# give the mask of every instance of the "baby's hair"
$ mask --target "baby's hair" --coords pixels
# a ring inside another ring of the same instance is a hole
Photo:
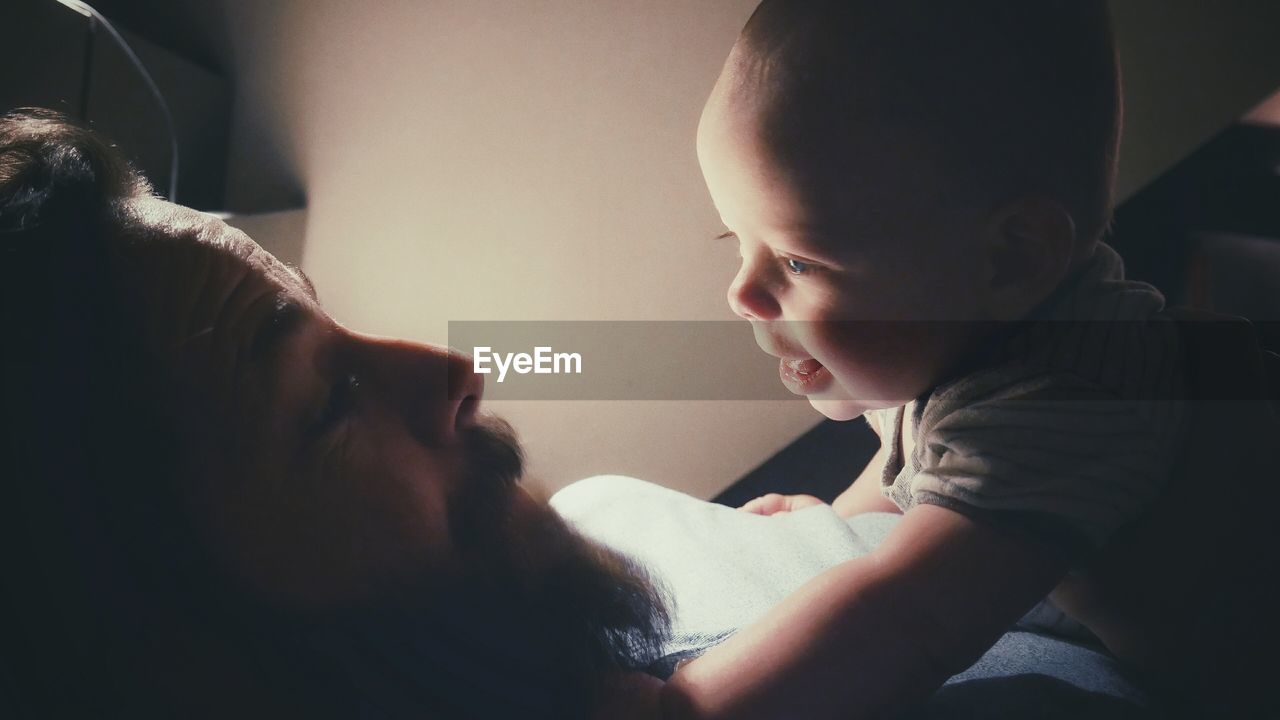
[[[1106,0],[764,0],[747,23],[735,51],[738,89],[763,95],[767,137],[784,152],[802,158],[833,144],[831,134],[852,131],[856,124],[887,123],[914,130],[936,153],[949,192],[967,204],[996,204],[1035,193],[1054,197],[1072,214],[1079,242],[1095,241],[1105,230],[1111,216],[1120,122],[1119,77]]]

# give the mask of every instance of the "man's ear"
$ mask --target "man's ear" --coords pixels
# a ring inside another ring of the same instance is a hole
[[[985,248],[988,272],[984,288],[986,314],[992,319],[1009,321],[1023,318],[1057,288],[1070,269],[1076,248],[1075,224],[1071,215],[1059,202],[1044,197],[1032,197],[1013,201],[1003,206],[993,215],[989,224]]]

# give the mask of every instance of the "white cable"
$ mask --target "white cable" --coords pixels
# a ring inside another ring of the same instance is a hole
[[[170,110],[166,101],[152,77],[133,50],[121,35],[105,17],[89,4],[78,0],[56,0],[60,3],[96,20],[103,25],[137,70],[160,107],[169,136],[171,155],[168,200],[176,203],[179,163],[179,153],[177,136]]]

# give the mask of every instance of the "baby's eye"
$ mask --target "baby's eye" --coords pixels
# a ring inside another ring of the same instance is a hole
[[[794,275],[801,275],[811,270],[812,264],[789,258],[784,260],[788,272]]]

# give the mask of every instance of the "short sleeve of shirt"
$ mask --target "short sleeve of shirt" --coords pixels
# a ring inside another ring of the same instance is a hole
[[[1001,529],[1044,543],[1078,568],[1119,530],[1143,515],[1164,491],[1183,438],[1186,382],[1183,348],[1177,326],[1162,314],[1164,298],[1153,286],[1125,279],[1122,258],[1105,243],[1098,243],[1089,261],[1021,322],[990,338],[966,371],[932,389],[914,404],[913,411],[880,416],[896,433],[909,421],[915,442],[908,455],[886,468],[883,492],[905,511],[920,503],[944,506]]]
[[[1123,399],[1101,387],[1069,374],[1047,374],[1000,383],[973,383],[960,390],[961,396],[932,401],[919,421],[917,447],[886,492],[902,508],[925,504],[939,505],[1047,545],[1070,562],[1082,560],[1104,543],[1116,530],[1138,517],[1161,493],[1169,475],[1181,405],[1169,399],[1149,400]]]

